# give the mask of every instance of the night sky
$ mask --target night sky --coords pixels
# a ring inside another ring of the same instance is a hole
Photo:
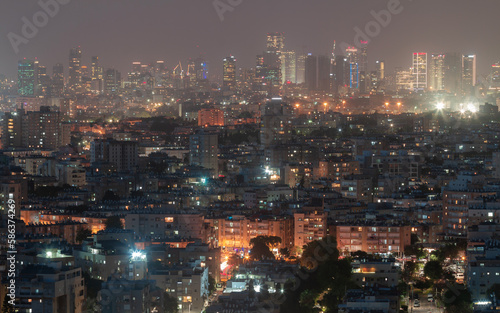
[[[132,61],[150,62],[164,59],[169,67],[178,62],[203,55],[209,63],[211,74],[221,74],[223,57],[235,54],[239,66],[255,66],[255,56],[264,50],[266,32],[283,31],[286,37],[285,48],[318,54],[330,53],[333,41],[354,43],[354,27],[364,28],[367,23],[374,20],[369,11],[387,9],[388,0],[244,0],[230,12],[225,12],[223,22],[219,19],[212,0],[141,0],[131,1],[73,0],[61,7],[59,11],[37,35],[26,44],[21,44],[19,53],[15,54],[7,37],[9,31],[21,35],[22,17],[32,18],[35,13],[42,10],[36,1],[3,1],[0,5],[0,73],[12,76],[16,74],[17,60],[24,57],[31,58],[37,57],[51,75],[53,63],[62,62],[67,72],[69,48],[80,45],[83,52],[83,65],[89,65],[91,55],[99,55],[103,67],[116,67],[124,75],[130,70]],[[487,74],[492,63],[500,60],[500,19],[498,15],[500,4],[499,0],[401,0],[402,13],[392,16],[392,21],[369,44],[370,69],[377,58],[385,60],[390,71],[395,66],[411,67],[411,52],[441,53],[453,51],[478,54],[479,75]],[[219,0],[225,3],[229,0]]]

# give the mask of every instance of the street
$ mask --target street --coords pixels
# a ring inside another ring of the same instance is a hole
[[[413,312],[411,308],[409,308],[409,312],[418,313],[442,313],[443,311],[442,309],[438,309],[435,302],[428,302],[427,300],[427,296],[425,295],[420,294],[420,307],[413,307]],[[413,306],[413,301],[412,304]]]

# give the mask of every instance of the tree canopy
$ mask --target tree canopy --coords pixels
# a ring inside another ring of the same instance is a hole
[[[281,243],[281,238],[276,236],[258,236],[251,239],[250,242],[251,247],[250,256],[251,259],[256,261],[266,259],[274,259],[274,253],[270,250],[276,247]]]
[[[112,216],[108,217],[105,223],[105,229],[123,229],[124,227],[124,226],[119,216]]]
[[[438,280],[442,278],[444,272],[441,263],[438,261],[430,261],[425,264],[424,269],[424,275],[430,279],[433,280]]]

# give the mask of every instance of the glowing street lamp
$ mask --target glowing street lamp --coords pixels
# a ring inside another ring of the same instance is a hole
[[[139,251],[133,251],[132,254],[132,260],[144,260],[146,259],[146,255]]]

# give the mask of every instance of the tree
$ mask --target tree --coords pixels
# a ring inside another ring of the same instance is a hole
[[[251,259],[254,260],[270,259],[274,259],[274,255],[271,250],[276,247],[281,243],[281,238],[276,236],[258,236],[251,239],[249,244],[252,246],[250,254]]]
[[[404,254],[407,256],[411,256],[413,255],[417,257],[417,259],[421,259],[421,258],[425,257],[425,253],[423,249],[420,245],[416,244],[417,245],[410,245],[406,246],[404,250]]]
[[[412,278],[417,268],[417,264],[415,262],[411,261],[407,261],[405,264],[402,274],[402,279],[407,282],[411,281]]]
[[[303,246],[303,251],[302,256],[300,261],[302,266],[306,267],[310,269],[314,267],[318,263],[327,261],[328,259],[337,260],[339,255],[335,238],[331,236],[329,236],[319,240],[313,241]]]
[[[104,195],[102,201],[118,201],[120,200],[119,196],[116,195],[113,191],[109,190],[107,190]]]
[[[279,250],[280,254],[286,258],[288,258],[290,255],[290,251],[289,249],[285,247],[286,248],[283,248]]]
[[[370,255],[369,254],[363,251],[359,250],[358,251],[352,252],[351,255],[353,258],[366,258]]]
[[[300,306],[303,310],[303,312],[312,312],[313,307],[315,306],[315,302],[318,296],[317,292],[308,289],[304,291],[300,294],[300,298],[299,302]]]
[[[424,268],[424,272],[425,276],[432,280],[438,280],[442,278],[443,274],[443,269],[441,263],[438,261],[430,261],[425,264]]]
[[[164,292],[163,304],[163,308],[165,313],[177,313],[178,311],[178,305],[176,297],[171,296],[166,292]]]
[[[82,229],[79,229],[76,235],[76,242],[78,242],[80,243],[87,238],[92,235],[92,233],[89,229],[85,228],[80,228]]]
[[[274,255],[267,245],[262,241],[255,241],[252,243],[251,241],[250,244],[252,245],[250,254],[250,258],[255,261],[257,261],[265,259],[274,259]]]
[[[211,275],[208,276],[209,288],[209,293],[211,294],[215,292],[216,290],[216,282],[215,278]]]
[[[123,229],[124,227],[122,222],[119,216],[112,216],[108,217],[105,223],[105,229]]]
[[[470,292],[462,285],[453,285],[446,291],[443,297],[442,301],[445,307],[445,312],[460,313],[472,313],[473,309],[472,300]]]
[[[248,284],[249,298],[252,299],[255,297],[255,293],[254,280],[252,279],[251,278]]]
[[[6,295],[5,294],[2,306],[2,313],[15,313],[14,306],[12,305],[8,302],[10,298]]]
[[[489,295],[493,294],[494,293],[496,298],[499,299],[500,297],[500,284],[494,284],[487,290],[486,294]]]

